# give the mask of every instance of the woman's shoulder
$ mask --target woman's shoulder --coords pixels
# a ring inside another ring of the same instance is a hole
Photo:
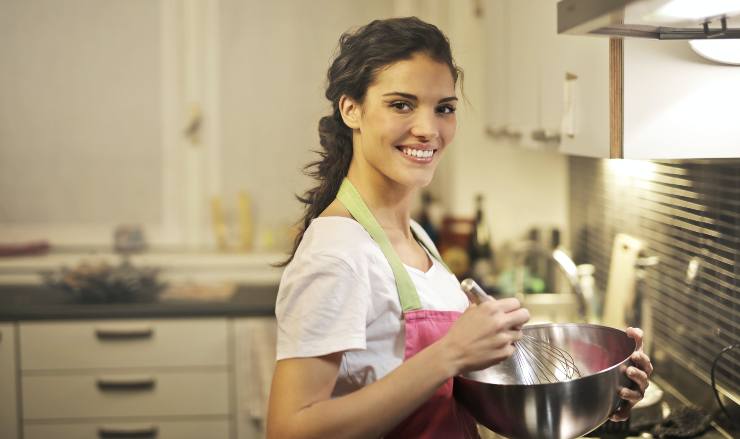
[[[383,253],[363,227],[351,217],[343,216],[325,215],[313,219],[306,230],[294,257],[296,263],[316,262],[320,260],[331,259],[341,263],[357,273],[363,272],[365,267]]]

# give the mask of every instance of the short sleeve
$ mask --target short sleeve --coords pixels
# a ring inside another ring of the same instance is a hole
[[[276,314],[278,325],[277,359],[300,357],[314,357],[342,351],[362,349],[366,349],[366,323],[369,304],[369,286],[360,279],[347,263],[337,256],[325,254],[313,254],[294,259],[285,269],[280,285],[276,303]]]

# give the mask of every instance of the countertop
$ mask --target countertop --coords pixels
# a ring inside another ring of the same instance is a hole
[[[229,299],[221,300],[195,300],[173,299],[145,302],[89,304],[73,302],[67,294],[49,287],[34,285],[0,285],[0,321],[79,319],[149,318],[206,317],[234,317],[273,316],[278,285],[239,285]]]

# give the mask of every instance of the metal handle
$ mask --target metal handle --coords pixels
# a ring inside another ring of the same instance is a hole
[[[97,338],[102,340],[109,339],[132,339],[151,338],[154,332],[153,328],[149,326],[142,327],[116,328],[96,328],[95,333]]]
[[[472,303],[479,304],[486,301],[493,300],[493,298],[486,293],[473,279],[467,278],[461,282],[461,287],[463,291],[467,296]]]
[[[154,425],[146,425],[144,426],[135,427],[113,426],[102,426],[98,427],[98,437],[102,439],[111,438],[152,438],[157,436],[158,432],[158,426]]]
[[[146,377],[101,377],[96,380],[97,387],[102,391],[141,390],[151,390],[155,387],[156,381],[153,377],[144,376]]]
[[[536,129],[532,131],[531,136],[533,140],[548,143],[560,143],[561,139],[561,134],[556,131],[551,131],[541,128],[540,129]]]

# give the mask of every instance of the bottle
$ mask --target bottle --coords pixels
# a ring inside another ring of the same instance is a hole
[[[549,256],[540,241],[540,231],[536,228],[531,228],[528,235],[526,251],[524,258],[525,275],[524,288],[524,293],[543,293],[548,291],[548,286],[546,282],[548,275],[548,262]]]
[[[495,276],[494,257],[491,240],[491,234],[484,213],[484,196],[479,193],[476,197],[476,213],[468,248],[468,253],[470,260],[470,276],[480,284],[484,289],[490,293],[494,293],[497,289]]]
[[[422,205],[418,223],[425,231],[429,236],[432,242],[437,246],[439,245],[439,233],[432,219],[432,214],[431,210],[432,208],[433,198],[430,192],[424,191],[421,195],[421,201]]]

